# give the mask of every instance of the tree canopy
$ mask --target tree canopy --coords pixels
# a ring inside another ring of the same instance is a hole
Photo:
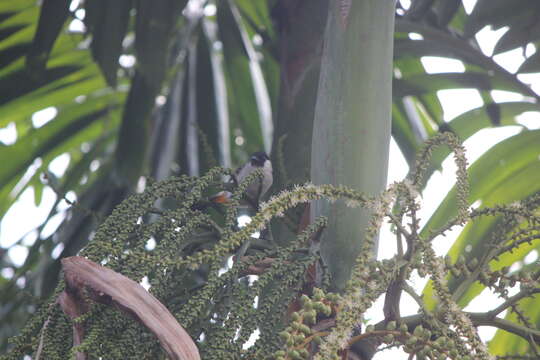
[[[379,7],[348,0],[156,0],[17,1],[0,2],[0,223],[25,193],[33,193],[35,205],[48,205],[51,211],[36,229],[0,248],[0,347],[14,350],[10,356],[35,353],[38,342],[52,358],[98,349],[93,339],[111,338],[119,342],[104,342],[98,354],[121,358],[143,352],[147,358],[165,354],[156,340],[139,347],[117,346],[151,338],[149,331],[105,305],[95,305],[87,316],[91,336],[77,348],[54,336],[71,333],[71,322],[53,302],[64,289],[62,259],[79,254],[139,282],[145,277],[154,293],[195,341],[204,358],[271,356],[287,358],[317,353],[311,339],[322,340],[322,354],[337,354],[336,342],[366,358],[364,339],[375,339],[375,348],[398,345],[419,358],[462,358],[467,349],[480,358],[484,355],[539,357],[538,262],[524,259],[538,253],[538,217],[540,181],[540,130],[518,122],[519,115],[540,111],[539,96],[526,76],[540,72],[539,2],[535,0],[412,0]],[[258,209],[247,209],[241,198],[247,184],[224,185],[231,168],[243,164],[254,151],[270,152],[274,167],[273,196]],[[418,196],[446,158],[453,155],[458,167],[456,183],[429,219],[417,219]],[[520,126],[520,131],[490,149],[469,166],[461,144],[486,128]],[[441,90],[475,89],[483,105],[452,118],[445,117]],[[410,169],[407,179],[383,191],[390,134],[396,142]],[[400,251],[389,263],[372,259],[383,218],[392,223]],[[383,293],[387,298],[384,322],[356,327],[362,313]],[[486,288],[500,296],[502,303],[481,314],[462,310]],[[427,57],[453,58],[464,66],[461,72],[428,72],[422,61]],[[463,227],[444,260],[432,251],[431,242],[451,229]],[[232,205],[198,211],[197,206],[219,189],[233,192]],[[399,316],[400,292],[408,292],[420,305],[419,317]],[[505,29],[489,54],[477,35],[486,29]],[[421,295],[407,287],[412,271],[431,279]],[[512,72],[497,62],[497,55],[510,51],[518,58],[519,68]],[[481,325],[499,329],[485,350],[475,331]],[[236,225],[240,210],[251,214],[253,223],[241,229]],[[517,101],[497,101],[495,91],[513,92]],[[22,264],[15,260],[13,248],[27,249]],[[44,204],[44,192],[54,191],[54,204]],[[271,229],[262,239],[251,238],[251,232]],[[247,349],[243,348],[255,331],[260,339]],[[9,336],[22,334],[15,346],[7,344]],[[353,223],[360,232],[346,238]],[[320,206],[320,199],[343,200]]]

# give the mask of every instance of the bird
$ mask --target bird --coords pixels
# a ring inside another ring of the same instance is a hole
[[[270,188],[273,182],[273,174],[272,165],[269,156],[264,152],[260,151],[252,154],[247,162],[236,170],[234,175],[235,179],[238,184],[242,183],[248,176],[258,169],[262,169],[263,173],[262,178],[255,181],[248,185],[246,192],[247,197],[251,200],[257,202]]]
[[[269,156],[264,152],[260,151],[252,154],[247,162],[243,165],[236,169],[233,175],[233,181],[236,185],[240,184],[251,174],[258,169],[262,169],[263,173],[262,178],[255,180],[248,185],[245,195],[249,203],[256,208],[258,208],[259,201],[269,189],[273,182],[273,174],[272,165]],[[212,203],[226,204],[232,196],[232,193],[228,191],[222,191],[209,198]]]

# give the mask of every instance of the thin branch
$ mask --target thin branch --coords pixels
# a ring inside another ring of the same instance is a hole
[[[522,325],[512,322],[508,320],[496,317],[494,318],[490,318],[487,313],[464,313],[468,315],[475,326],[490,326],[498,328],[509,332],[519,336],[527,340],[531,335],[536,343],[540,343],[540,330],[532,329]]]
[[[455,217],[451,219],[444,225],[444,226],[437,230],[430,230],[428,235],[427,238],[427,242],[431,242],[432,241],[439,236],[444,235],[445,232],[451,230],[454,226],[458,226],[461,225],[461,221],[457,218],[459,217]]]
[[[399,257],[403,257],[404,253],[402,239],[402,235],[401,231],[397,231],[396,235],[397,249],[398,255]]]
[[[512,251],[520,246],[525,243],[531,244],[533,240],[539,240],[540,238],[540,234],[536,234],[530,236],[519,239],[516,239],[515,241],[499,250],[498,251],[496,256],[499,256],[506,252],[510,252],[511,253]]]
[[[472,322],[474,326],[492,326],[506,331],[521,337],[527,340],[531,335],[535,342],[540,344],[540,330],[532,329],[498,317],[492,318],[487,313],[465,312],[463,313],[468,316]],[[417,314],[400,318],[399,322],[404,323],[409,329],[413,329],[422,323],[424,315],[422,314]],[[381,330],[385,328],[386,324],[384,320],[375,325],[375,330]]]
[[[413,238],[412,237],[412,236],[396,217],[391,213],[387,213],[386,215],[390,218],[392,222],[405,237],[408,241]]]
[[[425,310],[424,308],[424,304],[422,299],[407,282],[404,282],[402,286],[402,289],[413,298],[413,299],[419,306],[421,308]]]
[[[540,289],[538,288],[534,288],[536,289],[528,290],[523,290],[508,299],[496,308],[488,312],[487,311],[487,315],[493,318],[495,317],[509,307],[517,303],[521,299],[535,294],[540,293]]]

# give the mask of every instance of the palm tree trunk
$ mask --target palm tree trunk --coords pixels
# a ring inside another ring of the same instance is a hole
[[[371,195],[377,195],[385,188],[386,182],[391,124],[393,39],[395,0],[335,0],[330,3],[329,14],[325,35],[320,80],[315,114],[311,156],[311,180],[316,184],[346,185]],[[333,290],[340,291],[345,287],[358,254],[371,213],[362,209],[349,209],[344,202],[329,203],[325,201],[318,201],[312,208],[312,216],[325,215],[330,219],[320,241],[320,250],[331,276]],[[372,250],[375,257],[377,248]]]
[[[323,45],[324,29],[327,21],[329,0],[279,0],[273,10],[273,16],[279,35],[279,58],[281,71],[280,80],[280,94],[273,143],[272,161],[274,165],[274,188],[281,190],[293,184],[301,184],[307,182],[310,178],[310,157],[314,115],[318,86]],[[285,244],[295,237],[298,229],[294,229],[282,222],[274,222],[272,230],[276,241],[281,244]],[[299,221],[301,215],[305,210],[304,206],[288,213],[291,219]]]

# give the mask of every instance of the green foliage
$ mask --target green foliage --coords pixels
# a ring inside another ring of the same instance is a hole
[[[273,154],[278,190],[308,181],[312,124],[319,79],[322,30],[328,13],[326,0],[271,1],[263,0],[210,1],[218,12],[202,16],[180,16],[182,2],[163,2],[136,15],[134,9],[147,7],[146,1],[86,1],[68,10],[66,1],[49,1],[42,9],[34,0],[0,1],[0,128],[16,129],[15,143],[0,143],[0,185],[0,221],[25,191],[33,190],[36,204],[40,204],[46,189],[53,189],[58,196],[48,216],[37,228],[37,239],[20,238],[12,246],[24,246],[30,251],[23,265],[14,265],[8,248],[0,250],[0,322],[1,349],[6,349],[8,337],[17,333],[32,312],[32,320],[21,336],[32,340],[18,349],[30,353],[47,318],[55,319],[44,332],[47,354],[58,357],[72,351],[64,336],[72,330],[57,307],[39,306],[57,286],[61,257],[73,255],[83,248],[102,220],[129,194],[142,175],[163,179],[170,175],[203,173],[216,164],[229,167],[242,162],[250,152],[275,144]],[[392,118],[392,134],[411,167],[411,174],[420,174],[414,165],[419,151],[442,133],[450,130],[462,143],[484,129],[517,124],[516,116],[538,109],[539,97],[520,75],[540,70],[540,52],[529,51],[538,47],[537,0],[479,0],[470,15],[458,0],[414,0],[411,10],[402,10],[399,1],[396,16]],[[533,285],[538,263],[523,264],[526,255],[538,250],[537,231],[534,226],[540,168],[537,159],[540,134],[523,128],[522,132],[492,149],[470,166],[470,196],[463,198],[462,183],[451,191],[424,228],[417,230],[422,241],[462,222],[465,206],[481,201],[480,207],[467,215],[475,220],[466,224],[444,264],[444,280],[437,280],[452,293],[451,301],[463,307],[488,287],[508,301],[504,286],[518,282]],[[143,211],[143,223],[150,225],[165,215],[196,219],[192,228],[162,241],[177,248],[183,255],[170,261],[185,271],[175,288],[177,304],[199,304],[208,328],[225,338],[233,334],[215,324],[247,324],[241,342],[258,326],[267,342],[284,323],[275,320],[304,280],[301,271],[315,259],[295,248],[301,207],[285,212],[284,222],[273,221],[273,230],[285,222],[284,231],[274,231],[276,248],[269,249],[253,238],[245,251],[255,258],[238,261],[225,275],[217,275],[225,259],[244,245],[251,232],[266,227],[269,220],[262,214],[240,233],[222,225],[233,223],[234,211],[229,209],[229,217],[170,210],[171,214],[151,214]],[[127,344],[131,334],[141,342],[136,348],[152,355],[161,353],[145,329],[111,310],[97,305],[93,313],[108,314],[97,319],[86,346],[97,338],[118,337],[120,346],[102,348],[118,357],[131,354]],[[279,310],[259,318],[255,310],[238,318],[222,318],[214,324],[209,319],[208,306],[196,297],[214,293],[219,288],[229,289],[220,299],[227,307],[230,293],[243,304],[275,294]],[[447,347],[444,326],[428,317],[430,337],[414,329],[418,318],[407,319],[408,329],[389,330],[377,323],[370,335],[390,345],[409,342],[407,349],[418,350],[421,344],[437,351]],[[482,52],[475,35],[487,25],[494,29],[509,28],[495,46],[494,54],[522,47],[525,59],[515,74],[501,67],[490,54]],[[437,91],[462,88],[478,89],[484,104],[446,121]],[[533,343],[508,330],[506,322],[490,319],[502,328],[489,345],[491,354],[538,357]],[[276,259],[278,250],[293,248],[259,286],[234,281],[267,250]],[[117,224],[120,237],[128,242],[111,244],[118,270],[138,276],[154,266],[142,258],[140,270],[121,261],[123,248],[134,241],[139,252],[123,255],[132,260],[148,253],[141,239],[136,241],[119,230],[129,231],[129,223]],[[505,318],[511,322],[521,321],[530,331],[540,323],[537,297],[517,299]],[[428,74],[420,61],[422,56],[442,56],[463,62],[464,73]],[[442,146],[420,165],[426,168],[422,180],[413,186],[419,192],[452,150]],[[386,285],[397,279],[387,276],[388,268],[403,266],[398,263],[364,265]],[[56,118],[41,127],[32,124],[31,115],[50,106],[57,110]],[[432,281],[424,293],[425,314],[441,306]],[[64,175],[57,178],[49,166],[58,156],[68,154],[70,163]],[[492,90],[510,91],[523,97],[511,102],[494,101]],[[416,270],[426,274],[442,264],[428,255]],[[226,232],[205,234],[207,215]],[[267,284],[290,274],[290,286],[281,290]],[[86,11],[84,36],[70,26],[80,20],[83,7]],[[67,219],[53,235],[48,230],[59,216]],[[284,207],[298,195],[287,194],[274,204]],[[250,352],[279,347],[274,337],[273,345],[256,344]],[[65,197],[76,200],[66,214],[60,204]],[[337,329],[350,329],[349,319],[342,314]],[[268,104],[277,128],[272,140]],[[188,189],[196,185],[198,179],[182,177]],[[314,188],[303,187],[309,199],[318,197]],[[135,65],[118,64],[118,57],[135,60]],[[346,194],[327,187],[325,195],[336,196]],[[369,304],[356,304],[353,313],[359,314]],[[218,345],[209,342],[203,354],[207,355]],[[101,245],[95,248],[97,258],[107,252]],[[468,313],[475,324],[486,320]],[[296,268],[287,259],[302,259]],[[200,335],[202,327],[193,327],[194,336]],[[178,206],[171,197],[162,203]],[[227,349],[240,349],[232,340]],[[461,321],[457,311],[450,320]],[[123,326],[109,325],[108,318]],[[64,247],[59,256],[52,251]],[[468,332],[466,322],[459,331]],[[526,290],[518,294],[535,295]]]
[[[112,4],[107,1],[88,1],[68,9],[69,1],[47,2],[47,10],[32,0],[0,4],[0,127],[10,126],[15,129],[14,144],[0,144],[0,159],[10,159],[0,171],[0,221],[24,192],[34,191],[36,205],[40,204],[45,190],[53,189],[58,196],[49,214],[37,230],[37,236],[23,265],[17,267],[3,248],[0,254],[0,269],[13,270],[13,276],[1,275],[0,304],[11,311],[1,315],[0,346],[5,349],[7,337],[17,332],[28,316],[27,305],[34,307],[36,299],[22,294],[15,282],[24,281],[32,296],[48,296],[57,284],[61,258],[78,253],[99,223],[135,186],[141,175],[150,175],[162,180],[173,173],[187,174],[195,161],[201,170],[207,170],[213,156],[226,166],[245,160],[248,153],[264,148],[256,111],[245,124],[228,115],[252,105],[254,98],[268,95],[247,90],[244,85],[252,82],[250,74],[238,82],[234,69],[226,79],[224,65],[232,62],[229,51],[239,61],[247,61],[242,43],[227,43],[227,53],[218,48],[225,30],[216,34],[217,17],[185,17],[180,14],[184,3],[175,1],[139,11],[140,15],[135,19],[134,6],[147,7],[146,2],[124,1]],[[263,20],[268,31],[269,14],[266,2],[258,2],[256,6],[239,3],[240,17],[228,25],[250,27]],[[212,56],[212,68],[200,67],[200,74],[211,74],[214,80],[215,106],[209,108],[204,76],[199,79],[185,77],[187,50],[195,63],[202,64],[207,57]],[[210,136],[199,141],[206,154],[194,159],[186,144],[198,131],[186,131],[186,107],[192,113],[199,129]],[[261,81],[278,84],[275,61],[270,53],[266,53]],[[31,120],[33,113],[53,106],[57,113],[50,122],[40,127],[34,125]],[[64,175],[50,171],[50,164],[61,155],[68,156],[69,165]],[[246,95],[228,104],[225,94],[233,79]],[[58,217],[69,219],[52,236],[48,229]],[[77,200],[69,215],[60,207],[66,194],[70,201]],[[230,3],[219,7],[218,18],[223,13],[230,20]],[[198,39],[205,50],[194,54],[190,45]],[[71,26],[81,24],[81,18],[86,26],[86,38]],[[63,246],[60,258],[52,258],[51,250]],[[195,101],[183,101],[183,95],[198,93]],[[156,110],[156,97],[170,99]],[[234,140],[240,135],[246,146],[237,146]],[[23,237],[10,246],[27,244]],[[135,59],[135,66],[118,60]],[[169,16],[166,25],[161,16]],[[179,91],[173,91],[174,83]]]
[[[232,201],[223,208],[198,210],[209,192],[223,186],[220,178],[231,173],[221,168],[214,168],[199,178],[183,176],[149,184],[143,193],[133,195],[121,203],[102,224],[81,255],[109,267],[138,282],[146,278],[151,286],[150,291],[164,304],[196,340],[203,359],[305,359],[314,351],[316,359],[338,359],[341,352],[370,337],[378,347],[382,344],[402,347],[405,352],[435,358],[464,359],[490,359],[487,347],[479,338],[476,327],[480,325],[499,327],[525,339],[540,340],[540,334],[520,310],[520,304],[529,296],[540,292],[538,273],[507,274],[507,270],[491,271],[487,266],[536,238],[539,219],[537,197],[529,201],[471,211],[467,205],[468,185],[464,148],[448,133],[431,140],[422,152],[417,164],[418,173],[403,181],[392,185],[378,197],[367,197],[357,191],[343,187],[307,184],[278,194],[262,204],[250,223],[241,229],[237,225],[237,213],[247,186],[263,174],[256,171],[234,189]],[[49,303],[43,305],[14,342],[14,348],[4,359],[13,359],[37,353],[49,359],[62,359],[74,356],[78,351],[111,358],[162,358],[164,354],[153,336],[139,324],[110,307],[95,305],[76,322],[84,326],[85,334],[82,344],[72,348],[70,321],[61,312],[53,297]],[[306,282],[308,269],[321,261],[318,252],[306,252],[306,246],[319,240],[328,220],[320,218],[304,229],[293,242],[284,247],[275,244],[266,228],[271,219],[284,216],[285,211],[300,204],[319,199],[345,202],[346,206],[370,208],[373,215],[350,279],[343,293],[339,295],[329,293]],[[435,232],[424,235],[418,232],[418,188],[434,147],[447,144],[453,151],[457,165],[457,215]],[[480,260],[460,258],[456,261],[435,254],[431,244],[453,226],[476,222],[492,215],[503,215],[509,226],[500,229],[500,245]],[[450,273],[467,286],[476,281],[492,288],[506,301],[484,313],[470,313],[463,310],[447,278]],[[385,218],[395,227],[395,241],[407,243],[407,250],[388,260],[376,261],[371,257],[370,250]],[[370,324],[360,333],[357,325],[363,313],[386,291],[385,309],[397,305],[397,313],[377,324]],[[438,307],[430,307],[431,298],[424,300],[408,284],[413,270],[431,279]],[[417,316],[399,316],[399,296],[389,290],[396,283],[416,300],[421,310]],[[497,316],[508,307],[518,316],[506,322]],[[176,205],[170,208],[155,207],[167,198]],[[508,289],[520,283],[521,292],[509,297]],[[257,240],[250,235],[258,229],[267,236]],[[256,330],[260,334],[249,347],[245,347]],[[296,312],[286,311],[295,302],[300,306]],[[397,214],[391,210],[395,202],[402,204]],[[255,271],[264,261],[267,265],[262,272]],[[61,282],[54,293],[58,295],[65,285]],[[519,224],[519,232],[508,232]],[[312,343],[318,345],[315,351],[309,347]]]
[[[144,193],[133,195],[120,204],[99,228],[94,237],[81,254],[96,262],[103,264],[139,282],[146,276],[151,286],[151,292],[169,308],[195,339],[201,339],[200,348],[205,359],[237,358],[242,352],[242,346],[256,328],[263,334],[256,345],[248,350],[250,354],[270,354],[280,346],[273,335],[282,327],[282,314],[302,286],[307,268],[317,259],[303,250],[310,237],[324,226],[324,220],[318,221],[300,234],[296,242],[287,247],[274,247],[271,241],[251,239],[251,234],[255,227],[301,200],[292,194],[271,201],[259,217],[254,217],[253,224],[239,230],[236,223],[238,205],[247,185],[261,174],[256,172],[236,189],[231,203],[226,208],[206,213],[194,210],[205,194],[219,184],[219,178],[229,172],[216,167],[200,178],[184,176],[150,184]],[[59,310],[53,298],[52,302],[43,306],[15,342],[15,347],[7,358],[15,358],[35,352],[39,341],[43,344],[42,356],[52,359],[64,359],[79,350],[110,358],[158,358],[163,356],[161,350],[149,333],[132,320],[100,305],[96,305],[80,321],[86,329],[85,341],[75,349],[71,349],[71,328],[67,319]],[[267,258],[274,260],[268,270],[252,283],[248,280],[249,267]],[[156,209],[155,204],[167,199],[177,204],[171,209]],[[264,293],[264,301],[255,308],[252,302]],[[151,238],[157,244],[152,249],[148,242]],[[54,294],[59,293],[64,286],[61,282]],[[237,249],[235,257],[231,258],[233,253],[224,251]],[[322,196],[313,189],[311,196]],[[234,258],[232,267],[226,263]],[[278,279],[281,286],[273,286]]]

